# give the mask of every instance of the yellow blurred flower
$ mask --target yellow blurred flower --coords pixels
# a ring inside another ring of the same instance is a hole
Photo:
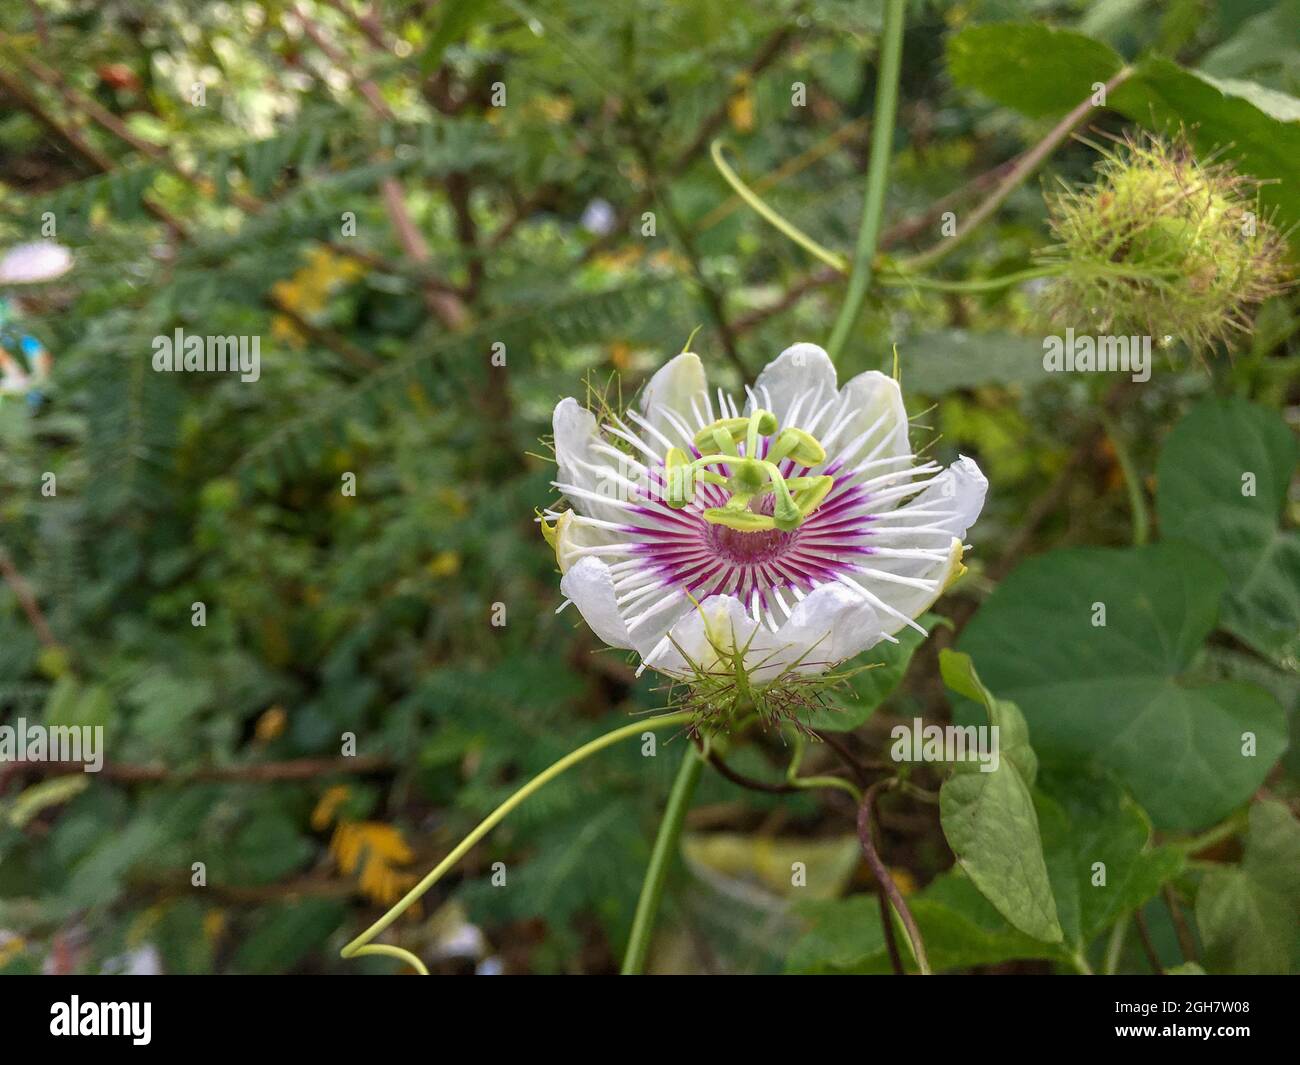
[[[350,789],[345,785],[336,785],[327,789],[318,801],[313,811],[310,819],[312,828],[317,831],[322,831],[332,823],[338,808],[350,795]]]
[[[21,936],[5,932],[0,932],[0,967],[5,966],[26,950],[26,940]]]
[[[457,491],[450,488],[440,488],[437,493],[437,499],[440,506],[446,509],[454,516],[464,516],[468,510],[468,504]]]
[[[456,575],[459,571],[461,562],[460,557],[455,551],[445,550],[437,553],[428,565],[428,570],[434,577],[448,577]]]
[[[915,893],[917,886],[912,874],[905,868],[899,867],[889,867],[888,870],[901,895],[906,897]]]
[[[755,123],[755,104],[753,88],[750,77],[745,73],[736,77],[737,91],[727,100],[727,111],[730,122],[734,130],[739,133],[747,133],[753,130]]]
[[[266,710],[258,719],[255,726],[255,736],[258,741],[264,743],[270,742],[283,734],[287,726],[288,716],[286,710],[281,706],[277,704]]]
[[[595,264],[602,269],[612,272],[619,272],[629,269],[638,263],[643,258],[644,248],[638,245],[629,245],[618,250],[597,255],[594,260]]]
[[[221,910],[213,909],[205,912],[202,923],[203,935],[210,944],[214,944],[222,935],[227,924],[227,918],[225,912]]]
[[[325,246],[318,246],[308,250],[306,263],[290,278],[276,282],[271,288],[272,295],[277,302],[306,319],[324,311],[330,297],[337,289],[359,277],[363,271],[362,265],[354,259],[338,255]],[[298,347],[305,338],[290,318],[280,315],[272,320],[272,333],[275,338]]]
[[[363,894],[382,905],[391,905],[416,883],[416,874],[396,868],[412,861],[413,854],[399,830],[381,822],[342,822],[337,825],[329,848],[340,871],[351,876],[359,870],[358,884]]]
[[[536,99],[533,103],[533,110],[549,121],[554,124],[562,124],[568,122],[572,116],[574,108],[572,100],[567,97],[559,97],[543,96]]]

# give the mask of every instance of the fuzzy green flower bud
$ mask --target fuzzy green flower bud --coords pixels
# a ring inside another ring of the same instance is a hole
[[[1062,271],[1049,288],[1049,312],[1058,322],[1102,335],[1142,335],[1180,338],[1197,354],[1248,328],[1254,307],[1281,289],[1285,273],[1283,239],[1261,210],[1257,197],[1258,183],[1223,164],[1203,165],[1182,140],[1171,144],[1153,137],[1127,140],[1115,151],[1106,153],[1093,184],[1048,198],[1052,230],[1058,241],[1046,258],[1059,264]]]

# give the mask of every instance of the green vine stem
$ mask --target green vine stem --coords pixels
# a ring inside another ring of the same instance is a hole
[[[1140,477],[1127,444],[1115,420],[1103,407],[1099,408],[1099,418],[1113,449],[1126,485],[1131,515],[1133,543],[1138,547],[1148,543],[1150,519]]]
[[[669,867],[677,849],[687,810],[700,777],[706,756],[692,744],[686,752],[673,784],[654,845],[646,875],[637,904],[630,936],[621,971],[621,975],[637,975],[643,973]]]
[[[1198,854],[1242,834],[1247,830],[1249,822],[1247,809],[1243,808],[1236,811],[1223,821],[1200,834],[1181,841],[1176,841],[1172,845],[1178,847],[1189,859]]]
[[[880,230],[897,107],[905,14],[905,0],[886,0],[867,180],[862,219],[847,293],[827,346],[827,351],[833,363],[837,360],[857,321],[871,282],[873,264]]]
[[[346,959],[369,955],[380,955],[401,958],[423,975],[428,975],[427,969],[418,957],[403,948],[370,942],[388,928],[468,853],[471,849],[512,811],[548,783],[588,757],[629,737],[686,724],[693,716],[687,710],[636,721],[605,734],[572,751],[526,783],[493,811],[432,870],[377,921],[343,948],[340,955]]]
[[[786,779],[789,786],[798,789],[807,789],[830,788],[845,791],[854,801],[855,805],[862,804],[863,798],[861,790],[851,782],[842,778],[828,775],[800,777],[798,773],[806,747],[806,740],[802,732],[795,730],[793,734],[794,751],[787,769]]]
[[[722,139],[712,141],[710,154],[716,168],[741,199],[762,218],[785,236],[840,273],[848,273],[850,264],[844,257],[826,248],[796,226],[761,199],[739,176],[724,158]]]

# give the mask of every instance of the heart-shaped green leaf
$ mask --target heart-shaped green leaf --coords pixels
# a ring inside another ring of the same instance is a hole
[[[1213,554],[1231,578],[1223,612],[1224,626],[1256,650],[1289,669],[1300,669],[1300,534],[1282,529],[1280,523],[1290,480],[1300,457],[1300,447],[1281,415],[1238,398],[1210,398],[1197,405],[1171,432],[1158,462],[1157,503],[1162,537],[1181,539]]]
[[[1029,560],[1002,582],[965,630],[958,644],[975,658],[987,685],[1019,706],[1029,724],[1039,759],[1070,763],[1084,758],[1114,772],[1161,828],[1196,829],[1215,822],[1251,796],[1285,748],[1285,716],[1273,697],[1254,685],[1235,681],[1193,685],[1184,677],[1213,627],[1227,579],[1208,556],[1178,543],[1132,549],[1066,549]]]

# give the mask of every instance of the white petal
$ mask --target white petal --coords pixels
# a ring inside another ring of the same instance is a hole
[[[595,557],[586,557],[577,561],[561,579],[561,592],[573,601],[591,629],[606,643],[617,648],[632,649],[633,642],[617,604],[613,576],[607,564]]]
[[[947,545],[934,544],[932,536],[925,546],[945,549],[943,560],[925,559],[905,559],[866,557],[861,564],[865,572],[852,574],[849,579],[886,603],[904,617],[916,619],[934,604],[958,571],[963,554],[962,540],[953,536]],[[892,635],[904,627],[907,622],[880,610],[884,634]],[[923,588],[878,577],[872,578],[872,573],[893,575],[924,582],[929,586]]]
[[[929,550],[946,549],[944,560],[866,556],[861,563],[863,572],[854,573],[848,579],[882,601],[903,617],[915,619],[933,604],[958,570],[962,556],[962,539],[981,511],[987,491],[987,480],[973,460],[961,455],[956,463],[936,476],[933,482],[904,505],[891,512],[900,516],[878,526],[880,530],[904,529],[908,523],[903,515],[912,509],[927,512],[916,519],[916,524],[933,527],[936,531],[917,535],[913,546]],[[897,616],[882,610],[885,632],[892,635],[906,624]],[[881,545],[896,548],[907,545],[908,536],[890,537]],[[946,532],[951,537],[947,545],[940,542],[940,534]],[[925,588],[895,579],[925,583]]]
[[[935,523],[955,537],[964,538],[967,531],[975,522],[981,512],[987,493],[988,481],[973,459],[960,455],[958,461],[935,477],[934,482],[912,499],[908,505],[931,511],[943,509],[948,512],[946,516],[925,519],[927,524]]]
[[[816,673],[825,672],[876,644],[883,638],[884,629],[876,612],[862,597],[839,585],[827,584],[817,588],[796,606],[790,617],[770,638],[780,651],[762,670],[779,667],[771,676],[760,675],[760,681],[773,678],[781,668],[794,668],[797,672]]]
[[[735,652],[743,648],[745,667],[753,684],[767,684],[788,670],[815,675],[826,671],[883,639],[881,622],[863,598],[842,587],[824,584],[797,605],[789,618],[775,633],[754,620],[735,596],[712,596],[679,620],[658,647],[645,658],[654,669],[688,679],[696,673],[729,673]]]
[[[704,413],[709,409],[705,371],[698,356],[690,352],[682,352],[657,371],[646,385],[641,398],[642,411],[655,429],[679,446],[688,449],[693,441],[685,439],[665,411],[675,416],[675,421],[685,426],[699,428],[692,407]]]
[[[800,404],[796,421],[800,422],[821,405],[832,399],[836,393],[837,385],[836,371],[826,352],[818,346],[810,343],[798,343],[786,349],[760,373],[754,389],[761,403],[770,405],[782,428],[789,427],[788,415],[800,397],[805,397]]]
[[[878,371],[868,371],[853,377],[844,387],[840,394],[847,402],[847,416],[842,426],[835,431],[834,439],[827,443],[828,457],[832,463],[838,458],[853,466],[870,458],[875,460],[911,454],[908,432],[908,418],[898,383],[892,378]],[[852,445],[852,454],[844,454],[843,450]]]
[[[644,657],[648,665],[662,672],[690,679],[698,671],[728,673],[732,670],[728,657],[755,637],[760,626],[746,611],[738,599],[728,595],[715,595],[708,598],[677,620],[665,637]]]
[[[619,494],[619,483],[609,459],[594,447],[601,442],[595,416],[570,396],[556,406],[553,416],[554,445],[558,469],[557,481],[615,500]],[[577,513],[603,520],[622,523],[627,518],[622,508],[601,503],[586,496],[569,498]]]

